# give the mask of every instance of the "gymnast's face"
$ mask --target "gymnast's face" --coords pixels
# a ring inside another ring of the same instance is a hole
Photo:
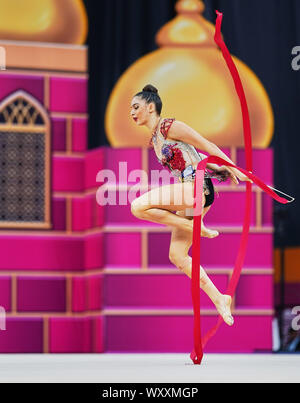
[[[149,118],[151,113],[153,112],[153,108],[155,108],[153,103],[147,104],[147,102],[143,99],[139,97],[134,97],[131,103],[131,109],[130,114],[131,116],[137,124],[137,125],[141,126],[146,124]]]

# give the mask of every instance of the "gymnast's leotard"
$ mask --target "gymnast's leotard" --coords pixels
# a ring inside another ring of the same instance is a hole
[[[179,178],[180,182],[195,181],[196,168],[198,164],[202,159],[200,154],[196,151],[195,147],[182,141],[167,139],[167,135],[170,128],[175,119],[169,119],[167,118],[162,121],[160,128],[160,133],[158,132],[153,135],[150,141],[150,146],[154,148],[158,161],[164,166],[168,167],[174,176]],[[212,204],[214,200],[214,186],[207,170],[205,170],[204,179],[204,185],[203,187],[206,200],[204,207],[206,207]]]

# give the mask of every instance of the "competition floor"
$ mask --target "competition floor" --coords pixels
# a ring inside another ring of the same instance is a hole
[[[1,354],[0,359],[0,383],[30,382],[43,382],[50,383],[54,382],[113,383],[165,383],[189,383],[193,382],[200,383],[237,382],[300,382],[300,354],[287,355],[283,354],[254,354],[250,355],[228,354],[209,354],[205,355],[201,366],[193,364],[188,354],[59,354],[45,354],[41,355],[23,354]]]

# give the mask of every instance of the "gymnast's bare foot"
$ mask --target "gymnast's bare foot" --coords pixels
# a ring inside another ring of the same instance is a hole
[[[201,235],[202,237],[213,238],[217,237],[219,234],[220,233],[216,230],[214,230],[208,229],[208,228],[204,226],[203,221],[201,224]],[[187,227],[186,227],[189,232],[193,232],[193,220],[191,220],[187,223]]]
[[[221,296],[218,302],[215,304],[218,311],[227,325],[231,326],[234,324],[234,320],[231,314],[231,307],[232,299],[230,295],[221,295]]]
[[[201,225],[201,236],[203,237],[214,238],[218,236],[219,234],[219,232],[217,230],[213,230],[209,229],[203,225],[203,222]]]

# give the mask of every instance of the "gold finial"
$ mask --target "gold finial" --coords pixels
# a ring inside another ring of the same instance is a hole
[[[199,14],[200,13],[202,14],[205,8],[205,7],[202,0],[201,1],[197,0],[178,0],[175,7],[177,12],[181,14],[186,13],[190,13],[194,14],[195,13]]]
[[[161,29],[156,36],[156,41],[159,46],[207,46],[211,46],[216,47],[213,37],[214,35],[214,26],[203,18],[202,14],[205,8],[202,0],[178,0],[175,7],[178,14],[174,19],[161,28]]]

